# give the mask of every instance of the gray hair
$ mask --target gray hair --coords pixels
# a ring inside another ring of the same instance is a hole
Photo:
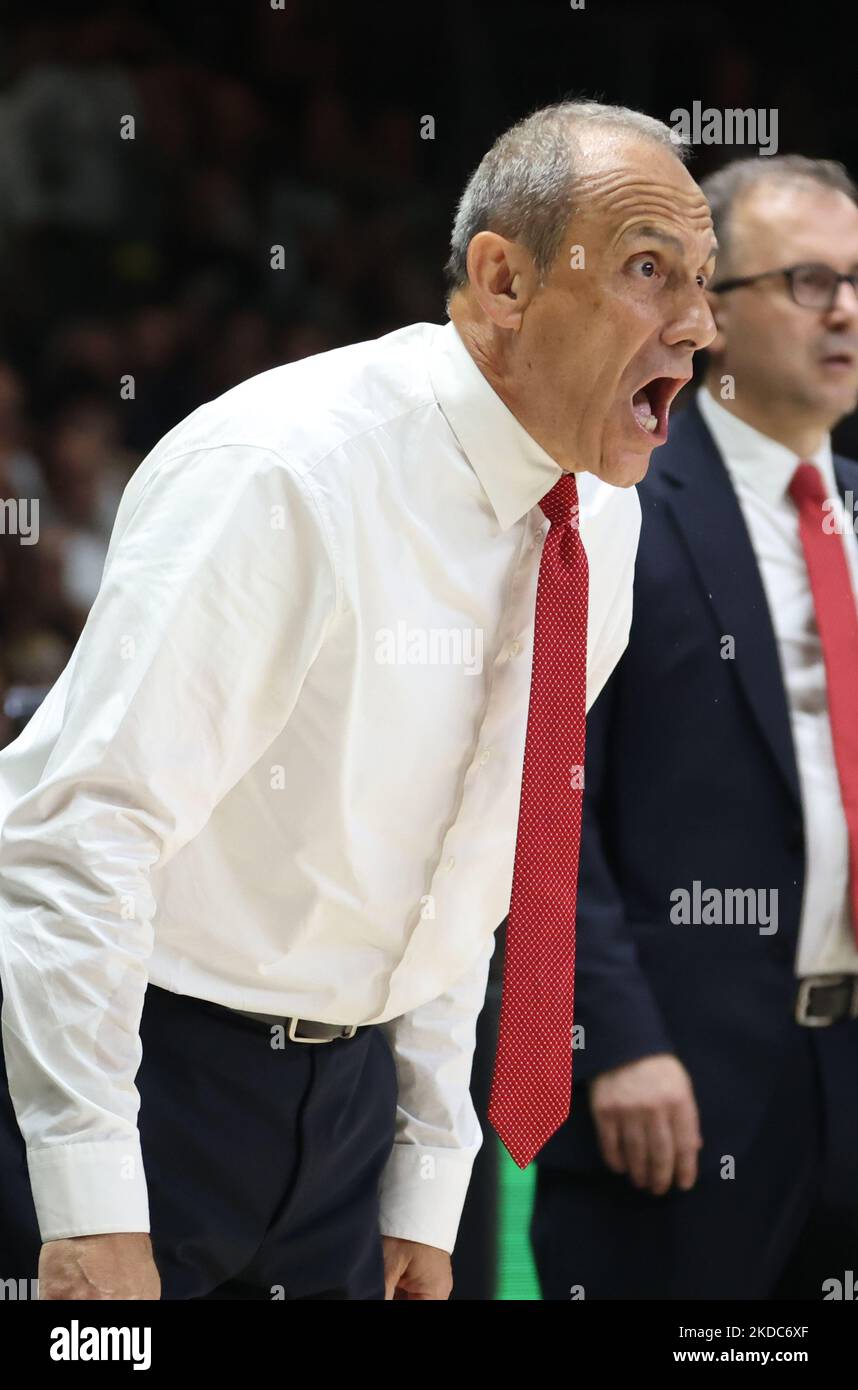
[[[751,188],[763,183],[784,186],[820,186],[841,192],[858,205],[858,188],[843,165],[833,160],[811,158],[800,155],[788,155],[767,158],[751,157],[733,161],[699,181],[710,207],[715,234],[719,245],[718,258],[718,278],[724,278],[724,272],[734,251],[733,215],[740,200]]]
[[[478,232],[488,229],[524,246],[532,255],[541,283],[554,262],[573,212],[575,187],[574,138],[580,126],[611,129],[649,139],[672,150],[683,163],[689,150],[687,139],[658,120],[632,108],[572,99],[534,110],[498,137],[471,175],[459,201],[452,230],[449,257],[444,269],[448,299],[468,283],[466,259],[469,243]]]

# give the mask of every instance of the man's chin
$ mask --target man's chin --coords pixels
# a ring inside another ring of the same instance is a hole
[[[820,404],[821,408],[819,414],[825,418],[827,431],[833,429],[842,419],[851,414],[858,408],[858,393],[855,388],[839,389],[834,388]]]
[[[598,472],[602,480],[613,486],[624,488],[630,487],[638,483],[645,477],[648,470],[653,449],[643,451],[624,449],[617,449],[603,454]]]

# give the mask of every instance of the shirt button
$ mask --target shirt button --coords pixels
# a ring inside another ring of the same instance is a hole
[[[515,639],[510,645],[510,654],[513,656],[518,655],[521,650],[521,643]]]
[[[455,866],[456,861],[454,856],[451,855],[446,862],[446,868],[451,871]]]
[[[486,749],[481,753],[479,760],[481,764],[485,764],[489,760],[491,756],[491,749]]]

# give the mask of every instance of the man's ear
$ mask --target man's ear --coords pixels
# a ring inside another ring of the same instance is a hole
[[[467,256],[468,277],[471,291],[487,317],[499,327],[516,331],[520,329],[524,312],[536,292],[538,283],[532,259],[524,247],[493,232],[484,231],[476,234],[470,241]]]

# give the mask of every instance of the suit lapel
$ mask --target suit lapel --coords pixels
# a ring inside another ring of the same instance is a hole
[[[738,499],[718,450],[693,402],[677,420],[679,438],[658,471],[663,482],[662,494],[686,542],[689,554],[722,633],[735,638],[735,657],[730,663],[761,735],[770,750],[787,789],[800,809],[801,797],[786,694],[776,640],[760,572]]]

